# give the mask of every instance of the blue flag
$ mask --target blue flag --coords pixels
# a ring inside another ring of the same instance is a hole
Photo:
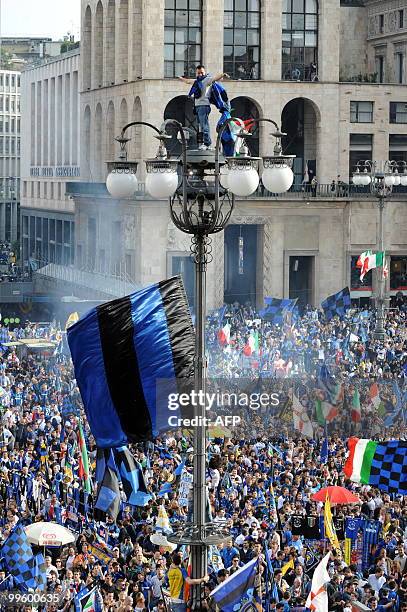
[[[347,310],[350,308],[351,304],[350,292],[348,287],[346,287],[335,294],[332,295],[327,298],[321,304],[322,309],[324,310],[325,316],[328,321],[332,319],[336,315],[341,319],[343,319]]]
[[[256,576],[258,568],[258,558],[255,558],[242,567],[213,590],[210,594],[216,603],[223,612],[232,612],[241,611],[249,602],[254,601],[254,588]]]
[[[328,439],[325,437],[321,447],[320,458],[321,465],[322,464],[326,464],[328,461]]]
[[[90,589],[88,587],[84,587],[74,598],[74,604],[75,612],[81,612],[85,611],[94,612],[101,612],[104,610],[101,595],[97,587]]]
[[[292,315],[297,303],[297,299],[290,299],[286,298],[284,299],[269,297],[264,297],[265,306],[266,307],[259,312],[260,317],[266,320],[268,320],[277,325],[282,325],[288,315]]]
[[[1,554],[4,564],[18,586],[26,591],[28,588],[43,590],[46,586],[46,574],[45,561],[42,554],[33,555],[32,549],[22,524],[18,523],[13,530],[1,548]]]
[[[97,306],[67,330],[67,334],[77,381],[90,427],[98,448],[117,448],[131,442],[144,441],[168,427],[168,396],[170,392],[179,393],[179,387],[184,380],[192,383],[194,368],[194,333],[186,296],[181,277],[174,277],[143,289],[125,297]]]
[[[392,383],[393,392],[396,398],[396,404],[393,409],[391,413],[387,415],[384,421],[384,425],[387,427],[392,426],[394,422],[399,415],[404,413],[403,402],[403,398],[405,404],[406,400],[406,392],[404,392],[404,399],[400,389],[398,381],[393,380]]]

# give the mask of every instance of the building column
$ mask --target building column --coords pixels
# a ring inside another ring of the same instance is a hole
[[[224,0],[204,0],[203,5],[202,40],[202,62],[212,74],[223,72],[223,34],[224,12]]]
[[[264,305],[264,298],[273,295],[273,276],[272,271],[273,255],[272,251],[273,247],[272,232],[272,224],[271,219],[262,226],[262,242],[263,258],[262,266],[263,270],[263,280],[261,301]]]
[[[282,30],[282,0],[274,0],[271,2],[262,2],[261,25],[261,80],[281,80]]]
[[[212,236],[212,249],[213,261],[208,266],[207,293],[207,306],[208,310],[216,309],[222,306],[224,302],[224,231]]]
[[[378,161],[387,160],[389,157],[389,135],[387,130],[378,130],[374,135],[373,142],[373,146],[372,159]]]
[[[339,38],[340,8],[338,0],[324,0],[319,3],[318,28],[318,76],[321,81],[331,81],[335,82],[339,81]]]
[[[142,77],[145,79],[162,79],[164,76],[164,10],[165,4],[164,0],[143,0],[143,7],[142,11],[143,19],[141,48],[142,46]]]

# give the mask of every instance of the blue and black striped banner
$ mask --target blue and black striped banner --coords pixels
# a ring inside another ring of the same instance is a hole
[[[166,399],[169,391],[176,392],[181,381],[192,380],[194,357],[194,333],[185,291],[180,277],[173,277],[124,297],[101,305],[93,309],[67,330],[68,340],[74,365],[76,378],[92,433],[99,448],[115,448],[126,445],[128,441],[134,442],[147,440],[165,428],[168,422]]]

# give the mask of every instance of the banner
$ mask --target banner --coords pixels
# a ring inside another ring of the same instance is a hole
[[[352,542],[351,538],[345,538],[344,556],[344,560],[348,567],[351,563],[351,558]]]
[[[185,469],[182,472],[179,485],[178,500],[179,505],[184,507],[188,507],[188,500],[190,488],[192,487],[193,475]]]

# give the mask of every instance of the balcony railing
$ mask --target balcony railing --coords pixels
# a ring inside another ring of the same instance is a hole
[[[62,285],[73,285],[84,289],[96,291],[109,296],[118,297],[132,293],[138,288],[132,279],[124,272],[117,276],[105,273],[80,269],[73,266],[67,266],[59,264],[37,261],[38,267],[34,274],[58,282]]]
[[[294,185],[288,192],[282,193],[271,193],[260,185],[256,192],[247,198],[238,198],[241,199],[263,198],[294,199],[303,199],[308,200],[309,198],[332,199],[342,198],[349,199],[363,199],[372,198],[369,187],[365,187],[342,183],[343,184],[319,184],[314,188],[310,185]],[[110,197],[105,184],[101,183],[73,182],[66,183],[66,194],[72,196],[87,197],[85,196],[106,197]],[[136,199],[151,199],[151,197],[145,190],[145,183],[139,182],[137,191],[134,197]],[[407,187],[398,186],[393,188],[393,195],[403,199],[407,198]]]
[[[290,200],[291,199],[302,199],[307,200],[312,198],[327,199],[336,199],[340,198],[349,199],[363,199],[372,198],[369,188],[345,184],[336,185],[328,184],[319,184],[314,187],[308,185],[294,185],[288,192],[282,193],[272,193],[267,190],[261,185],[249,198],[274,198]],[[407,198],[407,187],[398,186],[393,188],[393,193],[395,197]]]

